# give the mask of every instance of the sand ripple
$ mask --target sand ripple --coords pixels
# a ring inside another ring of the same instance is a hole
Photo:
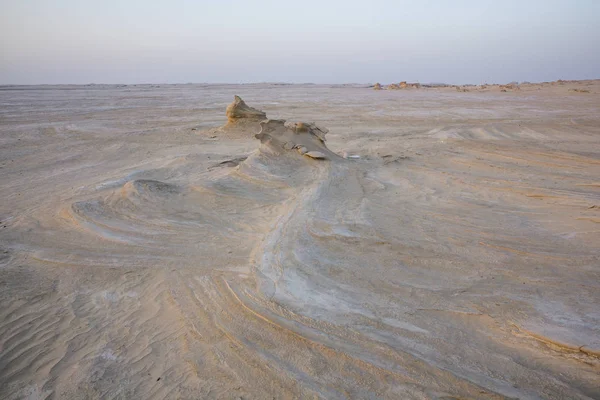
[[[283,152],[249,137],[229,137],[221,142],[185,132],[176,134],[166,147],[155,132],[139,138],[139,148],[124,162],[132,147],[105,133],[85,126],[86,137],[70,136],[73,158],[65,162],[59,180],[42,165],[59,160],[50,138],[48,154],[35,164],[33,156],[23,156],[31,181],[11,180],[14,191],[4,207],[0,334],[0,398],[135,398],[143,399],[198,398],[598,398],[600,385],[599,240],[600,170],[596,108],[586,102],[571,111],[583,124],[553,115],[561,98],[551,94],[542,99],[522,99],[544,118],[511,114],[510,121],[464,120],[419,121],[417,105],[403,114],[413,133],[397,132],[393,108],[383,99],[380,114],[371,109],[354,117],[357,125],[379,127],[382,133],[349,132],[352,121],[332,121],[331,147],[361,156],[349,161],[323,151],[328,160],[311,159],[290,147]],[[330,91],[317,89],[312,100],[322,102],[321,118],[335,114]],[[376,93],[347,88],[364,102],[348,104],[363,109],[374,96],[409,96],[402,93]],[[93,144],[112,146],[105,159],[84,159]],[[433,93],[433,100],[460,102],[461,93]],[[484,93],[491,109],[501,113],[507,105]],[[16,122],[4,125],[28,137]],[[464,110],[478,107],[475,103],[461,103]],[[453,109],[462,118],[473,118],[469,113]]]

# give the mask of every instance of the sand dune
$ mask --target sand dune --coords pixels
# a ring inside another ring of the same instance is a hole
[[[0,240],[0,399],[120,399],[451,398],[600,399],[600,85],[599,81],[520,85],[520,91],[481,89],[462,93],[451,87],[377,91],[364,87],[334,87],[314,85],[196,85],[54,88],[0,90],[0,186],[2,190]]]

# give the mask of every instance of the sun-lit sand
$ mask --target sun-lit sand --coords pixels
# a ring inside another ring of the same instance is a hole
[[[600,396],[600,80],[538,84],[394,88],[383,90],[353,85],[125,85],[0,87],[0,399],[295,399],[299,398],[422,399],[594,399]]]

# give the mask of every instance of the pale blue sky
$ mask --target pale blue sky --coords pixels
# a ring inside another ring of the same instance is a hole
[[[403,80],[423,82],[470,83],[600,78],[600,0],[412,0],[354,0],[250,1],[225,0],[205,1],[177,0],[0,0],[0,84],[77,83],[296,82],[335,83],[397,82]]]

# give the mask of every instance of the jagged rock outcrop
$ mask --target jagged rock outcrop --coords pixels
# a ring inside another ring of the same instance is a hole
[[[234,123],[239,122],[243,120],[252,120],[261,121],[267,118],[266,113],[262,111],[249,106],[239,96],[235,95],[234,100],[231,104],[229,104],[226,110],[226,115],[228,119],[229,123]]]
[[[226,109],[227,123],[220,127],[198,132],[199,134],[210,135],[211,138],[215,138],[224,134],[229,137],[242,136],[249,136],[260,131],[260,121],[267,119],[266,113],[262,111],[247,105],[242,98],[236,95],[233,102],[228,105]],[[198,130],[196,127],[191,130]]]
[[[228,119],[227,124],[223,127],[225,130],[242,128],[243,129],[254,126],[257,130],[259,127],[259,122],[267,118],[266,113],[262,111],[249,106],[244,102],[242,98],[236,95],[233,102],[229,104],[226,110],[226,115]]]
[[[381,90],[383,89],[380,83],[376,83],[373,87],[374,90]]]
[[[330,160],[341,159],[338,155],[329,150],[325,144],[325,136],[328,130],[313,123],[295,122],[297,123],[288,123],[284,120],[265,120],[260,123],[261,131],[254,136],[260,140],[264,147],[270,152],[281,153],[285,151],[296,151],[300,154],[315,159],[326,159]]]
[[[228,121],[224,126],[208,131],[216,136],[220,134],[239,134],[244,136],[253,134],[262,142],[261,151],[272,154],[280,154],[287,151],[292,151],[313,159],[326,160],[343,159],[328,149],[325,143],[328,130],[313,123],[299,122],[288,123],[284,120],[275,120],[267,119],[266,113],[247,105],[239,96],[235,96],[234,101],[225,109]]]

